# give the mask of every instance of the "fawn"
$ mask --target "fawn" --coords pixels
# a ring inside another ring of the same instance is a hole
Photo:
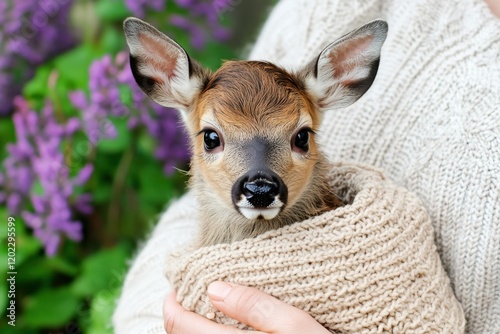
[[[129,18],[124,21],[124,29],[130,52],[130,64],[135,79],[142,90],[153,100],[163,106],[179,109],[190,139],[192,154],[189,185],[198,199],[200,227],[198,247],[235,241],[254,236],[344,205],[329,189],[326,179],[328,164],[315,139],[324,111],[344,107],[355,102],[369,89],[377,74],[381,49],[388,31],[387,23],[381,20],[373,21],[351,32],[330,44],[303,69],[292,72],[268,62],[258,61],[227,61],[213,74],[188,56],[181,46],[149,24],[135,18]]]

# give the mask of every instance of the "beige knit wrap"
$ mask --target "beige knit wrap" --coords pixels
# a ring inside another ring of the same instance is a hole
[[[326,328],[333,332],[354,333],[463,333],[465,324],[463,312],[451,289],[449,280],[442,267],[434,242],[433,231],[428,214],[416,196],[385,178],[381,172],[370,167],[341,163],[332,165],[329,181],[334,192],[340,196],[347,205],[313,218],[243,241],[206,247],[190,252],[170,254],[166,274],[176,289],[179,300],[185,308],[206,316],[215,313],[215,322],[245,327],[215,310],[206,294],[207,287],[212,281],[220,280],[255,287],[309,313]]]

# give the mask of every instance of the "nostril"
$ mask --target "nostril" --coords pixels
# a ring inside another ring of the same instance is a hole
[[[243,190],[244,195],[248,198],[255,196],[264,196],[273,197],[278,194],[278,187],[277,183],[266,180],[260,179],[255,181],[249,182],[245,182],[243,186]]]
[[[272,204],[272,208],[281,208],[286,204],[288,195],[288,189],[279,176],[272,171],[259,169],[260,170],[251,171],[239,178],[233,185],[231,192],[233,203],[238,209],[242,208],[255,209],[269,209]]]

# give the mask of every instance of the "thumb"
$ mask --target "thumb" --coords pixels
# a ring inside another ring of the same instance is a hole
[[[320,326],[305,312],[282,302],[275,298],[257,289],[223,282],[213,282],[208,288],[207,293],[213,304],[217,309],[228,316],[252,327],[257,330],[272,333],[302,333],[311,332],[311,323]]]

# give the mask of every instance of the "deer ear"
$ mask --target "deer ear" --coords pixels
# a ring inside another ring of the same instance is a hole
[[[129,18],[124,21],[124,31],[130,51],[130,63],[132,72],[136,81],[142,90],[153,100],[163,106],[176,108],[183,112],[187,112],[191,107],[196,97],[209,77],[209,72],[203,68],[197,63],[190,59],[185,50],[174,41],[147,23],[135,18]]]
[[[388,26],[385,21],[377,20],[369,23],[351,32],[330,44],[317,57],[299,73],[304,79],[306,87],[322,110],[345,107],[355,102],[369,89],[375,78],[378,68],[380,57],[381,48],[387,36]]]

